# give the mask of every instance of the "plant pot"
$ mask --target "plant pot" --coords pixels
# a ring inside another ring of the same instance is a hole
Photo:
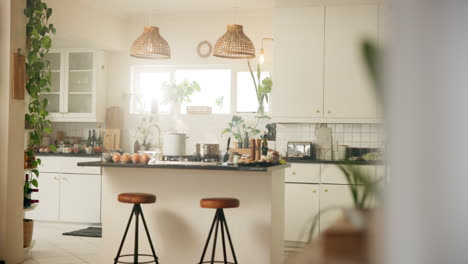
[[[23,247],[26,248],[30,246],[32,240],[33,232],[34,221],[30,219],[23,219]]]

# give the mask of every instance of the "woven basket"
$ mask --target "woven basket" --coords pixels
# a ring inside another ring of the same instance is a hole
[[[30,219],[23,219],[23,247],[26,248],[31,244],[33,232],[33,227],[34,221]]]
[[[218,39],[215,46],[213,56],[224,58],[235,59],[244,59],[255,58],[255,48],[251,40],[244,33],[242,25],[228,25],[227,31],[223,36]]]

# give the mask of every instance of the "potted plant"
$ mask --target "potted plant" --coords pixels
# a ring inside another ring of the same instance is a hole
[[[264,106],[264,102],[269,102],[269,95],[272,89],[273,83],[271,78],[269,77],[261,78],[261,73],[262,73],[261,69],[260,64],[257,64],[257,70],[255,75],[254,73],[250,62],[248,59],[248,65],[250,73],[254,86],[258,103],[258,108],[257,113],[261,115],[263,115],[265,111]]]
[[[243,146],[244,137],[247,135],[247,137],[253,137],[259,135],[261,131],[257,128],[262,120],[271,119],[269,116],[263,115],[255,116],[256,122],[253,126],[246,123],[244,119],[240,116],[234,115],[228,125],[228,127],[223,130],[221,134],[229,134],[237,140],[238,144],[238,148],[242,148]]]
[[[26,89],[29,96],[28,110],[25,116],[25,121],[29,130],[28,133],[28,141],[27,148],[25,152],[25,168],[35,168],[41,164],[41,160],[35,157],[35,153],[34,148],[40,146],[43,135],[51,133],[50,122],[47,117],[48,113],[47,109],[48,102],[47,98],[40,97],[42,93],[50,91],[51,82],[50,63],[45,57],[48,53],[51,47],[51,36],[55,34],[56,30],[53,25],[48,22],[52,14],[52,9],[47,7],[47,5],[40,0],[28,0],[26,9],[23,11],[27,18],[26,30],[27,36],[26,51],[27,49],[26,62]],[[31,171],[38,177],[40,172],[35,169]],[[55,150],[55,146],[50,146],[50,150]]]
[[[196,92],[200,92],[201,89],[198,83],[194,81],[190,82],[187,79],[179,83],[174,82],[164,83],[163,88],[165,98],[162,103],[170,105],[171,109],[171,113],[180,114],[180,110],[181,104],[186,103],[191,103],[191,96]]]

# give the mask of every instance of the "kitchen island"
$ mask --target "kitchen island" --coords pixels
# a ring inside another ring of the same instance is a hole
[[[82,166],[102,167],[102,211],[103,239],[98,263],[110,263],[115,256],[131,210],[131,205],[117,202],[117,194],[127,192],[142,192],[155,194],[157,198],[156,203],[142,206],[157,253],[161,263],[198,263],[215,211],[216,210],[200,208],[200,199],[208,197],[232,197],[240,200],[240,208],[225,210],[237,257],[239,263],[277,264],[283,263],[284,201],[284,178],[286,165],[263,168],[259,167],[246,167],[215,165],[182,165],[168,164],[146,165],[120,164],[100,162],[84,162],[77,165]],[[130,229],[123,252],[128,253],[133,252],[133,233]],[[140,237],[140,253],[151,252],[144,237]],[[217,259],[222,260],[221,250],[217,249]]]

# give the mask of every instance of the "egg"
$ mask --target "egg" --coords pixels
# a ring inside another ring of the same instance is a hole
[[[147,164],[149,162],[150,158],[150,156],[146,153],[144,153],[141,157],[140,162],[144,164]]]
[[[112,155],[112,160],[114,163],[118,163],[120,162],[122,157],[119,153],[116,153]]]
[[[130,163],[132,160],[132,155],[131,155],[128,153],[124,153],[122,156],[122,162],[125,163]]]
[[[133,164],[137,164],[140,163],[141,158],[139,154],[136,153],[132,155],[132,160]]]

